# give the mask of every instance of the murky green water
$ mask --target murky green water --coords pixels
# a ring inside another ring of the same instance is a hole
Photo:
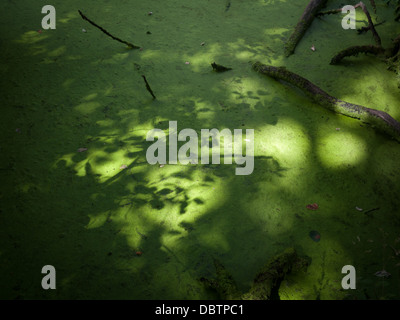
[[[248,291],[257,271],[270,257],[293,245],[300,254],[313,258],[306,272],[287,277],[280,286],[280,299],[289,299],[400,298],[400,256],[395,254],[400,248],[400,187],[399,144],[355,120],[327,112],[296,90],[252,72],[250,60],[284,67],[305,77],[340,99],[385,111],[400,121],[400,92],[396,86],[394,73],[387,71],[384,63],[372,57],[351,58],[339,66],[330,66],[329,61],[336,52],[351,45],[374,43],[371,34],[358,36],[355,31],[342,30],[339,15],[316,20],[290,58],[283,57],[283,44],[309,1],[255,1],[233,0],[227,12],[227,1],[78,1],[52,1],[57,11],[57,29],[40,32],[43,1],[2,1],[0,75],[2,98],[0,153],[0,251],[1,299],[214,299],[218,296],[204,288],[198,279],[215,275],[212,258],[216,257],[231,271],[241,290]],[[177,120],[179,130],[190,127],[200,134],[201,129],[254,129],[255,166],[252,175],[235,176],[235,165],[148,165],[146,133],[153,128],[167,129],[171,120]],[[131,50],[106,36],[79,16],[77,9],[116,36],[142,47],[143,51]],[[354,265],[357,271],[357,290],[341,290],[343,265]],[[43,265],[53,265],[57,271],[57,289],[45,291],[41,287]],[[396,34],[392,21],[377,27],[385,47]],[[379,19],[390,21],[392,10],[378,5]],[[210,64],[214,62],[234,69],[224,73],[213,73]],[[153,101],[144,84],[141,74],[146,76],[157,98]],[[376,277],[374,273],[384,269],[393,275],[388,279]],[[312,241],[309,234],[313,229],[321,234],[320,242]],[[340,7],[341,1],[330,1],[329,9]],[[314,211],[305,208],[312,202],[320,206]],[[361,27],[366,18],[360,13],[357,18]],[[367,214],[363,213],[372,208],[380,208]]]

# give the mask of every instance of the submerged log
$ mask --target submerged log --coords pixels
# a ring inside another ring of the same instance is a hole
[[[272,258],[261,270],[257,275],[249,292],[242,296],[242,300],[269,300],[271,297],[271,292],[286,275],[291,272],[296,272],[309,265],[310,261],[308,258],[303,258],[299,257],[293,248],[289,248],[282,253]]]
[[[292,84],[299,88],[313,100],[322,106],[336,113],[342,114],[346,116],[360,120],[375,127],[381,131],[389,135],[400,142],[400,123],[385,112],[346,102],[336,98],[330,95],[308,80],[294,73],[289,71],[282,67],[277,67],[265,65],[259,62],[255,62],[253,65],[253,69],[260,73],[271,77],[277,79],[283,80]]]
[[[212,280],[204,278],[199,279],[208,286],[216,290],[222,299],[227,300],[270,300],[272,290],[278,286],[280,281],[289,273],[298,271],[309,265],[310,261],[309,257],[303,258],[298,256],[296,252],[293,248],[289,248],[282,253],[277,255],[269,260],[268,262],[255,277],[253,285],[248,293],[242,294],[238,289],[231,274],[225,268],[220,261],[214,259],[214,263],[216,270],[217,278]]]
[[[237,300],[241,299],[241,293],[238,289],[236,284],[232,276],[226,269],[218,259],[214,259],[214,264],[216,271],[217,279],[211,279],[202,278],[199,280],[207,286],[217,291],[220,297],[225,300]]]
[[[301,39],[308,28],[310,26],[316,15],[326,4],[328,0],[311,0],[304,11],[299,21],[296,26],[294,31],[285,45],[285,54],[287,57],[294,53],[294,51],[298,43]]]

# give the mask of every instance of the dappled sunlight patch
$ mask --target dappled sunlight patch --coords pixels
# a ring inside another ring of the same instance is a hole
[[[242,205],[249,219],[251,219],[253,224],[258,226],[260,233],[266,232],[270,238],[274,239],[279,238],[284,234],[291,231],[291,229],[296,222],[292,213],[295,212],[294,208],[290,205],[294,202],[287,193],[282,192],[282,188],[278,186],[279,182],[272,185],[270,183],[260,184],[258,193],[262,196],[255,197],[249,201],[242,201]]]
[[[88,102],[82,103],[76,106],[75,107],[74,109],[79,112],[83,114],[90,114],[96,111],[101,105],[99,102],[91,101],[92,102]]]
[[[38,186],[36,184],[32,183],[27,183],[20,185],[18,188],[21,192],[26,193],[30,192],[32,188],[32,190],[38,189],[37,188]]]
[[[111,119],[104,119],[106,120],[102,120],[96,121],[96,125],[97,124],[101,127],[112,127],[115,123],[115,121]]]
[[[71,78],[69,78],[63,81],[65,82],[62,83],[62,87],[65,89],[69,89],[71,86],[76,80]]]
[[[53,163],[52,168],[52,169],[56,169],[59,163],[65,162],[65,166],[68,167],[69,167],[73,166],[75,162],[74,163],[73,157],[77,154],[73,153],[68,153],[70,154],[66,154],[61,157],[56,161]]]
[[[285,28],[269,28],[264,30],[264,33],[266,36],[271,35],[282,35],[286,32],[290,31],[289,29]]]
[[[141,52],[140,57],[140,59],[146,61],[152,61],[160,59],[163,55],[162,51],[161,50],[145,49]]]
[[[89,161],[86,159],[75,164],[74,168],[77,176],[83,177],[87,175],[86,168],[86,163]]]
[[[339,131],[328,134],[323,134],[316,145],[317,147],[316,151],[322,164],[327,167],[339,169],[347,169],[348,166],[354,166],[359,164],[364,161],[368,155],[367,146],[363,138],[353,134]]]
[[[88,95],[84,97],[83,96],[83,100],[89,101],[94,99],[99,95],[96,93],[92,93]]]
[[[60,56],[65,53],[66,49],[66,46],[64,45],[62,46],[61,46],[49,52],[48,55],[50,57],[56,57]]]
[[[93,173],[101,175],[100,181],[106,180],[118,174],[121,170],[120,168],[123,163],[129,164],[132,160],[126,158],[126,150],[120,149],[110,153],[103,150],[95,150],[90,152],[88,159],[90,162]],[[75,166],[76,171],[77,170],[77,166]]]
[[[305,133],[305,128],[298,122],[290,118],[281,117],[275,126],[266,126],[261,129],[260,133],[257,133],[256,138],[257,145],[261,141],[262,141],[260,145],[263,154],[273,156],[282,165],[292,167],[298,167],[307,164],[309,159],[309,155],[311,148],[309,137]]]
[[[196,101],[195,104],[195,110],[198,121],[199,119],[203,125],[203,127],[209,127],[215,116],[215,109],[214,111],[215,106],[207,101]]]
[[[89,222],[85,228],[88,229],[93,229],[101,227],[105,224],[109,215],[109,211],[105,211],[105,212],[93,214],[88,214],[89,220],[90,218]]]
[[[94,62],[93,61],[93,65],[112,64],[119,64],[129,57],[129,53],[127,52],[125,53],[118,53],[114,54],[111,58],[107,59],[101,59]]]
[[[69,22],[70,22],[70,20],[78,18],[79,16],[76,10],[75,10],[68,12],[68,13],[61,17],[57,17],[57,22],[59,22],[65,24]]]
[[[43,41],[49,38],[49,36],[42,33],[40,33],[37,31],[31,30],[33,31],[28,31],[21,35],[21,37],[17,40],[15,40],[15,42],[23,44],[33,45]]]
[[[211,65],[214,61],[216,56],[220,55],[222,51],[221,45],[217,43],[208,44],[204,47],[199,46],[199,51],[195,54],[190,55],[184,54],[181,59],[177,59],[185,62],[189,62],[188,68],[190,66],[195,72],[199,72],[205,69],[206,66],[209,67],[210,72],[212,70]]]

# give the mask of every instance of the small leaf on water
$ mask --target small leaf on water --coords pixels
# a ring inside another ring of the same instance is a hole
[[[381,271],[376,272],[374,275],[378,277],[384,278],[388,278],[392,275],[390,273],[385,270],[381,270]]]
[[[310,231],[309,234],[310,237],[313,241],[318,242],[320,241],[321,237],[320,233],[318,231],[312,230],[314,231]]]
[[[312,203],[314,204],[308,204],[306,207],[307,209],[312,210],[317,210],[319,206],[318,205],[317,203]]]
[[[86,148],[80,148],[76,151],[81,152],[83,152],[89,150]]]

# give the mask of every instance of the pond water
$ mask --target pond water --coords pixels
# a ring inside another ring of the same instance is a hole
[[[341,29],[341,15],[332,15],[315,20],[291,57],[283,56],[285,42],[309,1],[240,0],[96,1],[52,1],[57,17],[56,30],[41,30],[43,1],[2,1],[0,68],[2,91],[0,157],[0,249],[1,299],[216,299],[216,293],[206,289],[199,278],[216,276],[212,258],[219,259],[231,273],[241,291],[248,291],[258,270],[272,257],[290,246],[313,260],[306,271],[289,275],[282,281],[279,291],[280,299],[399,299],[400,228],[400,145],[362,122],[327,111],[296,89],[252,71],[251,63],[256,61],[286,68],[308,79],[336,98],[384,111],[400,121],[400,91],[397,87],[394,73],[387,70],[385,63],[371,56],[350,57],[337,67],[329,65],[330,59],[340,50],[353,45],[373,44],[372,34]],[[181,164],[149,165],[145,152],[153,142],[145,141],[148,131],[157,127],[168,134],[169,121],[177,121],[178,131],[189,127],[200,135],[201,129],[254,129],[254,171],[248,175],[235,175],[236,164]],[[377,28],[386,47],[394,37],[393,8],[378,1],[378,14],[372,18],[388,21]],[[57,290],[43,290],[40,285],[43,265],[53,265],[57,271]],[[342,268],[351,264],[357,269],[357,290],[341,290]],[[80,17],[78,10],[112,34],[143,49],[134,51],[109,37]],[[222,73],[213,72],[213,62],[233,69]],[[366,17],[358,11],[357,28],[365,25]],[[376,277],[375,273],[382,270],[389,271],[391,278]],[[142,75],[146,77],[157,99],[147,91]],[[342,1],[329,1],[328,9],[341,7]],[[317,232],[318,241],[310,237],[310,231]]]

